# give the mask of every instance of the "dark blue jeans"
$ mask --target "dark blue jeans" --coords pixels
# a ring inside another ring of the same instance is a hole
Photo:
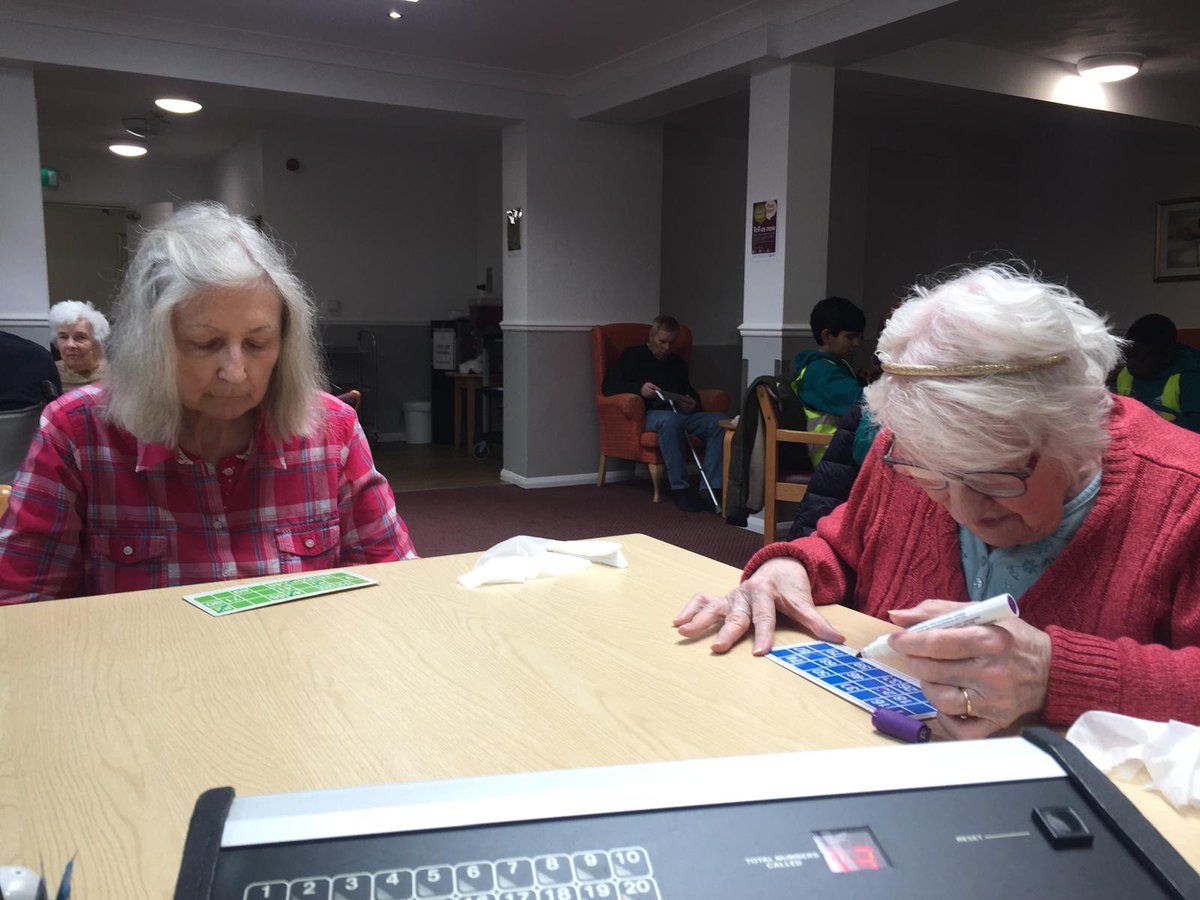
[[[722,464],[724,431],[718,424],[724,417],[722,413],[710,412],[677,413],[670,410],[648,410],[646,414],[646,429],[655,431],[658,435],[660,451],[665,463],[671,490],[685,490],[689,485],[687,466],[692,460],[691,452],[686,444],[688,435],[694,435],[704,440],[703,471],[714,491],[721,489]]]

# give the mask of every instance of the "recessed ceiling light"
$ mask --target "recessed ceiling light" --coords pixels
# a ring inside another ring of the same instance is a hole
[[[1077,71],[1081,77],[1094,82],[1111,82],[1126,79],[1138,73],[1144,59],[1139,53],[1113,53],[1086,57],[1076,64]]]
[[[145,142],[120,140],[109,144],[110,151],[119,156],[130,158],[143,156],[148,152],[148,148]]]
[[[155,105],[168,112],[179,114],[191,114],[199,111],[203,108],[201,104],[193,100],[181,98],[164,97],[155,100]]]
[[[402,18],[402,14],[395,10],[393,10],[388,13],[389,18],[393,20],[397,20]]]

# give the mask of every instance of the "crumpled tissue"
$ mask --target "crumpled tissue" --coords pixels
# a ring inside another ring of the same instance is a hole
[[[458,577],[459,583],[470,589],[486,584],[518,583],[538,577],[564,574],[580,570],[595,562],[624,569],[629,565],[621,552],[620,544],[615,542],[586,540],[574,541],[559,541],[536,537],[520,535],[501,542],[485,552],[472,570]]]
[[[1165,723],[1139,719],[1105,711],[1090,711],[1081,715],[1067,732],[1066,738],[1083,752],[1092,763],[1105,772],[1123,780],[1132,780],[1144,767],[1153,785],[1178,811],[1191,804],[1200,807],[1200,727],[1173,720]]]

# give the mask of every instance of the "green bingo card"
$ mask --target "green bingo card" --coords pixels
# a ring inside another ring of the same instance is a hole
[[[182,598],[213,616],[222,616],[246,610],[365,586],[379,584],[376,580],[345,570],[329,570],[304,575],[292,576],[254,584],[227,588],[205,593],[186,595]]]

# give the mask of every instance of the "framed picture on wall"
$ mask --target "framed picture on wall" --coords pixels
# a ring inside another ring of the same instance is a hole
[[[1200,196],[1157,202],[1157,217],[1155,251],[1155,281],[1168,281],[1192,279],[1200,279]]]

